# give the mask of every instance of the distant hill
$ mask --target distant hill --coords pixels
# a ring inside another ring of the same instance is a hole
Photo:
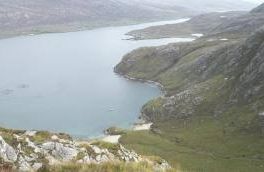
[[[198,1],[192,0],[188,1],[178,0],[165,0],[161,1],[157,0],[90,0],[11,0],[0,0],[0,37],[6,37],[14,35],[31,33],[52,32],[60,32],[80,30],[90,28],[113,25],[121,25],[133,23],[171,19],[175,19],[181,17],[191,16],[210,11],[241,10],[248,10],[253,8],[253,4],[242,1],[221,0],[216,0],[212,2],[208,0]]]
[[[217,12],[202,14],[194,17],[190,20],[182,24],[174,24],[159,26],[155,26],[138,30],[135,30],[128,33],[128,35],[134,36],[137,39],[148,39],[169,37],[190,36],[193,34],[198,33],[211,36],[213,35],[217,36],[223,33],[227,36],[235,37],[237,36],[241,37],[243,35],[246,37],[251,33],[263,25],[264,21],[264,3],[249,12],[244,11],[238,12]]]
[[[165,0],[159,1],[161,0],[131,0],[131,2],[138,2],[142,4],[158,4],[159,6],[162,5],[171,7],[176,6],[183,7],[189,9],[193,11],[206,12],[226,11],[243,10],[248,10],[254,7],[255,4],[249,2],[244,0],[240,0],[236,1],[232,0]],[[119,0],[122,1],[127,1],[125,0]]]

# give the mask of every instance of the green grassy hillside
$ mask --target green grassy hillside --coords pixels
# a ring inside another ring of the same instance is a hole
[[[115,71],[128,77],[159,82],[163,85],[167,95],[148,102],[142,109],[142,116],[145,120],[155,122],[150,132],[128,132],[121,138],[121,142],[127,146],[136,150],[141,153],[149,155],[154,154],[162,157],[169,161],[175,168],[187,171],[232,172],[264,171],[264,139],[263,135],[264,89],[264,30],[260,29],[245,40],[244,35],[222,39],[227,34],[223,33],[218,38],[208,36],[197,40],[192,43],[172,44],[160,47],[141,48],[126,55],[120,63],[116,66]]]

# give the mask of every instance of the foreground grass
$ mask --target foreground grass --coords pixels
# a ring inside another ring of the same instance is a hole
[[[247,131],[239,129],[234,126],[224,127],[233,122],[230,122],[233,115],[226,114],[227,116],[222,119],[214,120],[210,118],[202,117],[198,117],[189,122],[177,121],[164,121],[158,124],[157,125],[160,130],[159,134],[149,131],[129,132],[120,139],[122,144],[131,149],[135,150],[139,153],[147,155],[154,155],[159,156],[169,161],[169,162],[174,168],[189,172],[250,172],[248,171],[260,172],[264,171],[264,140],[259,133],[247,133]],[[246,119],[241,119],[241,124],[244,120]]]
[[[39,172],[153,172],[153,166],[145,162],[137,163],[129,163],[113,162],[109,162],[111,163],[99,164],[88,164],[86,165],[73,163],[71,164],[67,164],[56,166],[48,167],[40,169]],[[167,172],[177,172],[174,170],[170,170]]]
[[[171,120],[156,122],[156,123],[151,131],[128,132],[121,137],[120,142],[129,148],[136,150],[138,153],[146,155],[154,155],[159,156],[165,159],[176,169],[180,169],[181,171],[194,172],[250,172],[248,171],[260,172],[264,171],[264,138],[262,133],[258,132],[256,116],[246,107],[235,108],[234,107],[220,117],[216,118],[208,116],[197,116],[187,120]],[[257,126],[254,128],[251,126]]]

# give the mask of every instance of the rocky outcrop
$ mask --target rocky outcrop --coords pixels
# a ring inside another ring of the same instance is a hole
[[[47,142],[43,144],[42,143],[41,148],[47,153],[51,153],[52,157],[53,155],[55,159],[58,159],[63,161],[67,161],[71,160],[78,155],[78,150],[76,146],[68,144],[63,144],[59,142]]]
[[[142,157],[135,152],[131,150],[129,150],[118,144],[112,144],[113,148],[109,147],[105,148],[102,144],[96,142],[78,141],[74,141],[66,136],[68,135],[54,134],[45,132],[29,131],[17,131],[2,129],[0,132],[0,158],[2,161],[2,163],[9,163],[11,166],[11,168],[15,168],[21,171],[35,171],[45,166],[56,165],[63,163],[73,162],[83,164],[99,164],[107,162],[136,162],[149,161],[148,159]],[[159,164],[151,161],[154,164],[155,168],[160,167],[160,169],[164,168],[165,163]],[[6,142],[5,138],[9,140]]]
[[[3,138],[2,137],[1,135],[0,137],[0,156],[4,161],[9,162],[13,162],[17,161],[17,154],[14,148],[7,144]]]
[[[133,151],[126,149],[121,145],[120,146],[120,150],[118,150],[118,154],[122,160],[126,161],[127,162],[131,161],[133,162],[137,162],[142,161],[142,158],[137,154]]]

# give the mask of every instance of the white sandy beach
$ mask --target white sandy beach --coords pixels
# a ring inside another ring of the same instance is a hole
[[[149,123],[145,124],[138,124],[134,125],[133,130],[136,131],[149,130],[151,127],[153,123]]]
[[[118,143],[119,141],[119,137],[120,139],[121,135],[111,135],[104,137],[102,140],[102,141],[110,143]]]

